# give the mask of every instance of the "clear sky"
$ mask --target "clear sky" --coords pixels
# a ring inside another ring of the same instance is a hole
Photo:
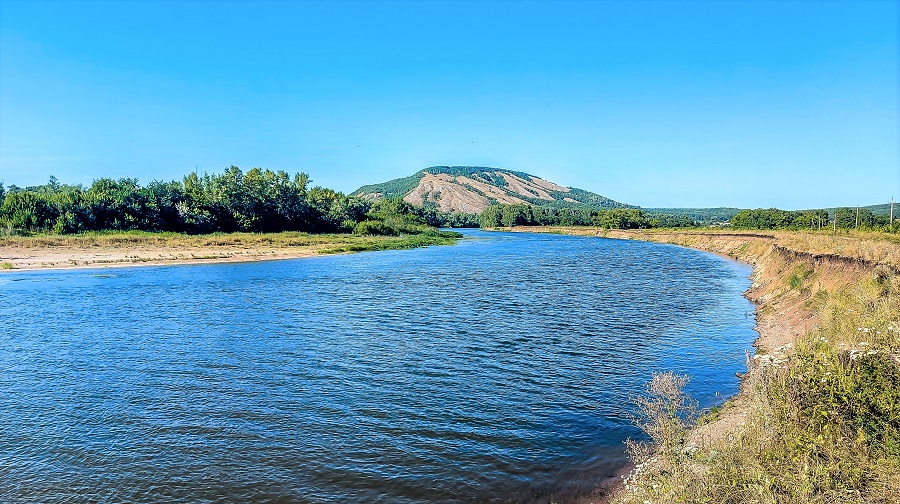
[[[900,198],[900,129],[898,125],[898,1],[841,1],[475,2],[247,2],[183,1],[49,2],[0,0],[0,181],[21,186],[43,183],[52,175],[64,183],[89,183],[100,177],[172,180],[198,168],[216,173],[231,165],[309,173],[314,183],[349,193],[361,185],[409,175],[431,165],[482,165],[514,169],[644,207],[773,206],[789,209],[878,203]]]

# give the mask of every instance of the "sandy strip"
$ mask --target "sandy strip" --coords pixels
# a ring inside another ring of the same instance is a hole
[[[67,246],[29,247],[0,245],[0,274],[7,272],[57,269],[96,268],[161,265],[242,262],[266,260],[289,259],[316,256],[324,246],[316,245],[296,247],[196,246],[179,247],[143,245],[133,246],[106,246],[72,247]]]

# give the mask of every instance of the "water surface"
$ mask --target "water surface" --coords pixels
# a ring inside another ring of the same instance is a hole
[[[547,502],[587,490],[624,464],[623,438],[641,435],[629,424],[630,398],[641,392],[652,371],[673,370],[691,375],[689,391],[707,406],[736,391],[745,353],[755,337],[752,305],[740,295],[749,285],[749,267],[705,253],[673,246],[582,237],[470,231],[458,246],[254,263],[8,273],[0,277],[0,499],[4,502],[278,502],[289,503],[370,502],[398,503]]]

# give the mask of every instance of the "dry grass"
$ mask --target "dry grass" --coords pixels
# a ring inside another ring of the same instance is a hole
[[[661,230],[613,231],[608,232],[609,237],[632,237],[654,241],[663,241],[680,242],[687,245],[712,240],[731,239],[746,243],[773,243],[791,250],[816,255],[835,255],[877,263],[888,264],[900,267],[900,235],[888,233],[853,231],[839,231],[835,233],[831,231],[743,231],[698,229],[694,230]]]
[[[869,232],[842,232],[835,233],[823,231],[813,232],[790,232],[780,231],[774,233],[778,244],[792,250],[803,251],[815,254],[831,254],[861,259],[873,262],[900,266],[900,235],[887,233]]]
[[[833,232],[828,230],[814,231],[746,231],[722,229],[659,229],[637,230],[605,230],[594,227],[565,227],[561,226],[547,227],[516,227],[513,231],[547,232],[664,242],[719,252],[746,260],[760,257],[763,250],[774,244],[794,251],[818,255],[835,255],[900,267],[900,235],[888,233],[861,231],[841,231]]]

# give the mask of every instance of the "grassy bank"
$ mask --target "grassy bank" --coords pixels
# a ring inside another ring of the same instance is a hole
[[[348,234],[313,234],[298,232],[268,233],[220,233],[204,235],[188,235],[176,233],[127,232],[98,232],[69,235],[54,235],[14,236],[0,237],[0,264],[3,270],[31,269],[201,262],[245,261],[302,257],[323,254],[404,249],[437,245],[454,244],[462,235],[450,232],[430,232],[414,235],[390,236],[367,236]]]
[[[697,417],[690,414],[691,401],[681,394],[678,377],[661,373],[652,380],[647,395],[639,400],[639,422],[654,442],[650,445],[632,445],[632,455],[637,465],[611,503],[707,502],[712,503],[900,503],[900,269],[900,245],[895,236],[869,233],[781,232],[771,233],[655,230],[598,232],[602,236],[672,243],[729,255],[754,265],[753,284],[747,296],[757,303],[758,354],[749,359],[740,394],[721,407]],[[597,228],[548,228],[546,232],[598,235]]]

